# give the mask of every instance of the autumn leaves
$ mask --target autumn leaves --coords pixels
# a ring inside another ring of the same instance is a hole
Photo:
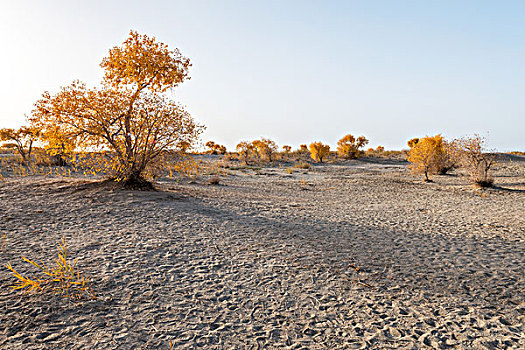
[[[194,143],[203,129],[180,105],[168,98],[165,92],[188,79],[189,59],[181,55],[178,49],[171,50],[164,44],[158,42],[153,38],[131,31],[127,40],[120,46],[112,48],[101,64],[105,74],[100,88],[87,88],[85,84],[77,81],[61,89],[59,93],[53,96],[46,92],[36,104],[30,123],[48,135],[50,142],[64,139],[74,144],[76,149],[82,151],[105,151],[107,155],[108,168],[111,172],[114,179],[130,186],[146,181],[148,168],[166,152],[185,150]]]

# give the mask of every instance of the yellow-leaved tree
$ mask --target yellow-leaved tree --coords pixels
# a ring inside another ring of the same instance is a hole
[[[370,142],[368,141],[365,136],[360,136],[356,139],[353,135],[348,134],[338,141],[337,152],[339,156],[350,159],[354,158],[358,158],[360,154],[360,149]]]
[[[410,163],[410,167],[413,173],[420,174],[424,174],[424,181],[431,182],[429,174],[440,172],[447,155],[444,146],[445,145],[443,137],[439,134],[434,136],[427,136],[418,140],[417,142],[412,143],[407,159]]]
[[[256,140],[252,141],[252,145],[254,149],[257,153],[261,160],[262,159],[267,160],[271,162],[273,154],[277,151],[278,148],[276,143],[273,141],[269,139],[265,138],[261,138],[260,140]]]
[[[217,144],[213,141],[207,141],[205,145],[208,149],[208,153],[213,154],[225,154],[227,151],[226,147],[222,145],[218,144]]]
[[[312,142],[309,147],[311,158],[322,163],[324,158],[330,153],[330,147],[329,145],[325,145],[321,142]]]
[[[189,59],[181,55],[178,49],[170,50],[166,44],[157,41],[154,37],[149,37],[130,30],[129,37],[119,46],[112,48],[100,66],[106,71],[100,88],[87,88],[84,83],[77,81],[63,88],[55,96],[46,91],[41,99],[37,101],[30,122],[42,130],[49,143],[54,144],[56,140],[65,139],[75,146],[78,151],[106,150],[110,166],[114,173],[114,178],[128,187],[141,186],[148,183],[146,176],[147,169],[167,151],[180,150],[195,142],[204,127],[197,124],[184,108],[169,98],[168,91],[188,79]]]
[[[240,157],[244,160],[245,164],[248,164],[251,154],[255,152],[254,146],[250,142],[246,141],[240,141],[236,146],[237,153],[238,153]]]
[[[36,141],[40,134],[40,132],[38,129],[30,127],[23,126],[18,129],[4,128],[0,130],[0,142],[5,142],[0,145],[6,148],[12,148],[16,149],[22,159],[22,163],[27,163],[31,161],[31,155],[33,147],[33,143]]]

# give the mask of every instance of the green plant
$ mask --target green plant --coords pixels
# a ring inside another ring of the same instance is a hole
[[[79,299],[85,294],[89,294],[94,298],[96,298],[94,293],[89,284],[81,274],[77,265],[77,262],[68,260],[68,252],[65,238],[57,244],[58,252],[58,257],[55,261],[56,267],[49,268],[43,261],[39,264],[23,256],[22,259],[40,270],[44,278],[32,278],[22,275],[9,263],[6,264],[6,268],[9,269],[17,281],[12,287],[14,289],[21,289],[28,292],[33,290],[44,293],[50,291],[68,297],[75,299]]]

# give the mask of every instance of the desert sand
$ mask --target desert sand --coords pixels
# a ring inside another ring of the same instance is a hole
[[[70,300],[59,295],[17,292],[7,287],[16,281],[6,268],[0,268],[0,349],[170,349],[200,349],[524,349],[525,341],[525,157],[514,156],[501,161],[495,173],[497,187],[480,192],[461,174],[434,176],[434,183],[423,183],[418,176],[410,175],[404,162],[363,160],[351,161],[346,164],[317,165],[309,170],[296,169],[290,174],[280,167],[231,171],[221,177],[219,185],[209,185],[206,177],[190,180],[159,179],[157,192],[124,191],[94,184],[92,179],[29,176],[5,178],[0,184],[0,235],[6,233],[5,246],[0,248],[0,260],[26,273],[35,272],[20,257],[52,262],[56,254],[55,244],[65,235],[71,255],[92,284],[97,299]]]

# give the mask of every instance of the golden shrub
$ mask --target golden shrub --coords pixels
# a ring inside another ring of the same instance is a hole
[[[356,139],[353,135],[348,134],[341,138],[338,142],[337,152],[340,157],[352,159],[353,158],[358,158],[360,154],[360,149],[367,145],[369,141],[367,140],[365,136],[360,136]]]
[[[444,141],[442,136],[439,134],[435,136],[427,136],[418,140],[410,150],[407,159],[411,163],[410,166],[412,172],[416,174],[424,174],[424,180],[428,182],[430,179],[429,174],[436,173],[443,161],[444,157],[446,157],[446,153],[444,147]]]

